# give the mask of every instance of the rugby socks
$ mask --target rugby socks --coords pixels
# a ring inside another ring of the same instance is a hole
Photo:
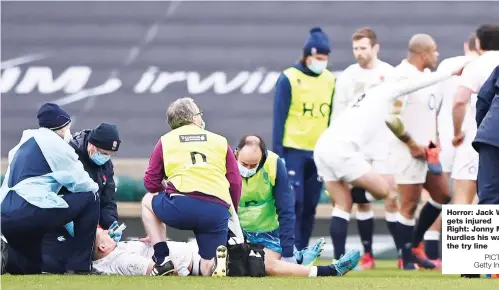
[[[153,247],[154,251],[154,255],[155,263],[159,265],[163,264],[166,261],[164,260],[169,260],[169,249],[166,242],[158,242],[160,243],[156,243]]]
[[[332,276],[336,276],[338,275],[336,270],[334,267],[330,266],[312,266],[310,270],[309,277],[317,277]]]
[[[418,246],[423,239],[424,233],[428,230],[438,217],[442,210],[442,205],[437,203],[430,199],[423,207],[421,210],[418,222],[416,227],[414,233],[412,241],[414,247]]]
[[[345,252],[346,239],[347,237],[348,224],[350,217],[350,213],[343,210],[335,207],[332,212],[332,218],[330,226],[330,233],[333,244],[334,249],[334,253],[335,259],[339,259]]]
[[[397,251],[397,252],[400,257],[400,244],[398,240],[399,240],[397,233],[397,214],[396,212],[390,213],[391,212],[386,212],[385,214],[385,218],[387,225],[389,231],[394,241]]]
[[[374,232],[374,215],[373,211],[363,212],[357,211],[356,216],[359,234],[364,248],[364,254],[368,253],[372,255],[373,234]]]
[[[430,260],[436,260],[440,258],[440,233],[437,231],[427,231],[424,235],[424,244],[425,252],[427,256]]]
[[[399,213],[397,213],[397,232],[399,239],[398,239],[401,250],[402,258],[405,263],[409,263],[414,262],[412,251],[412,238],[414,227],[416,222],[414,218],[412,219],[408,219],[403,216]]]

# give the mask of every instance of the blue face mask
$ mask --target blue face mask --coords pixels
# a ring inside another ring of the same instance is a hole
[[[97,165],[100,166],[104,164],[109,161],[111,156],[97,151],[96,153],[91,156],[90,155],[90,159]]]
[[[328,62],[323,60],[318,60],[314,58],[313,58],[310,65],[308,65],[309,70],[310,70],[316,74],[320,74],[326,69]]]
[[[248,178],[256,174],[257,168],[249,169],[245,167],[238,162],[238,165],[241,176],[245,178]]]

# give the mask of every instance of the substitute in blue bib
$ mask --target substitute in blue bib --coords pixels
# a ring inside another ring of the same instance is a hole
[[[322,183],[319,179],[313,158],[313,150],[320,135],[325,131],[329,124],[332,107],[335,84],[335,77],[332,72],[326,69],[330,50],[328,36],[318,27],[312,29],[303,49],[303,55],[299,62],[284,71],[276,83],[274,106],[273,129],[273,151],[285,160],[291,185],[293,186],[295,194],[295,203],[296,223],[295,230],[296,246],[300,250],[307,246],[312,232],[316,209],[322,189]]]

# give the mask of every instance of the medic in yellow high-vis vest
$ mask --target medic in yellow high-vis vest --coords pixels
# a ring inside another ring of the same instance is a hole
[[[328,36],[318,27],[312,29],[303,50],[303,56],[297,64],[285,70],[276,83],[273,123],[273,151],[285,160],[288,171],[288,175],[295,192],[295,206],[296,222],[295,231],[296,247],[300,250],[307,246],[313,229],[316,207],[320,198],[322,183],[317,174],[317,170],[313,158],[313,150],[320,135],[325,131],[329,124],[335,85],[335,75],[326,69],[330,50]]]
[[[161,276],[174,274],[174,266],[169,256],[164,224],[182,230],[192,230],[196,238],[201,258],[200,271],[203,276],[212,274],[226,276],[225,263],[218,263],[213,274],[214,257],[226,259],[227,253],[228,223],[232,213],[237,212],[241,189],[241,178],[235,157],[225,137],[220,136],[205,129],[202,113],[191,98],[181,98],[172,103],[167,110],[168,123],[172,130],[160,138],[153,151],[144,179],[144,184],[149,193],[145,195],[142,201],[142,217],[145,229],[153,244],[155,265],[151,275]],[[166,187],[162,180],[166,179]]]
[[[294,228],[295,224],[294,205],[294,195],[289,185],[286,167],[284,163],[277,154],[267,149],[261,137],[254,135],[247,135],[242,137],[235,152],[238,162],[239,171],[243,180],[238,212],[240,224],[249,243],[263,244],[265,253],[265,262],[274,265],[267,267],[272,269],[269,274],[278,276],[284,273],[275,265],[274,261],[279,260],[290,263],[297,263],[305,266],[310,265],[320,256],[324,245],[324,239],[320,239],[313,247],[298,251],[294,248]],[[303,272],[303,268],[287,266],[286,274],[299,276]]]

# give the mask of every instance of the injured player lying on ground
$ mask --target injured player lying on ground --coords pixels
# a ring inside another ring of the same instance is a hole
[[[353,250],[347,253],[339,260],[329,266],[306,266],[284,262],[279,260],[265,260],[265,254],[259,245],[237,244],[230,243],[227,247],[222,245],[217,250],[216,262],[214,270],[217,276],[300,276],[305,277],[328,276],[342,276],[354,268],[359,261],[360,255],[359,250]],[[115,242],[106,231],[99,228],[96,235],[93,268],[105,275],[122,275],[131,276],[150,275],[154,265],[152,258],[154,250],[147,238],[139,241]],[[199,268],[200,258],[196,241],[184,242],[167,241],[170,251],[170,255],[175,268],[175,273],[180,276],[199,275]]]
[[[98,228],[96,234],[93,265],[94,269],[106,275],[118,275],[133,276],[150,275],[154,265],[152,258],[154,251],[153,247],[149,242],[147,238],[136,241],[115,242],[109,235],[107,231]],[[200,257],[195,242],[181,242],[167,241],[168,245],[171,251],[171,256],[177,275],[181,276],[194,275],[199,275],[199,267]]]

